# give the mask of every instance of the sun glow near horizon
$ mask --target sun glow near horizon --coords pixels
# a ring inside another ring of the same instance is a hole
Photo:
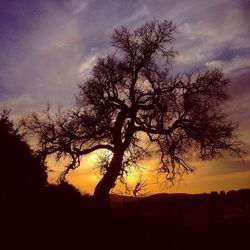
[[[223,191],[236,190],[244,188],[250,188],[250,170],[247,170],[247,165],[244,172],[240,167],[240,163],[235,160],[231,162],[224,162],[223,159],[218,160],[214,160],[210,162],[192,162],[195,168],[194,172],[176,180],[174,184],[167,182],[164,176],[161,176],[156,173],[155,167],[159,160],[155,157],[143,161],[139,164],[142,168],[131,167],[125,179],[127,184],[128,189],[117,180],[116,185],[112,192],[124,195],[133,195],[133,191],[137,183],[140,182],[143,184],[142,195],[149,195],[159,193],[188,193],[192,194],[199,193],[209,193],[213,191]],[[83,157],[79,167],[69,172],[66,178],[69,183],[73,185],[82,193],[93,195],[95,187],[102,177],[97,167],[100,157],[101,152],[97,152]],[[56,183],[60,174],[63,169],[63,160],[59,162],[54,159],[49,159],[48,162],[49,168],[48,179],[49,183]],[[221,169],[224,169],[226,164],[231,165],[229,171],[221,172]]]

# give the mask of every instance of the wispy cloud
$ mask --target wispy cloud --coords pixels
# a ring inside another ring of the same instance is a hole
[[[230,60],[216,60],[205,63],[205,66],[210,67],[217,67],[223,69],[224,74],[225,73],[236,74],[242,74],[244,69],[246,70],[244,71],[250,71],[250,55],[245,55],[247,56],[236,56]]]
[[[73,11],[74,16],[75,15],[79,14],[84,10],[85,10],[88,4],[88,2],[86,1],[82,1],[78,6],[77,5]]]
[[[89,56],[85,58],[84,57],[84,62],[81,63],[78,68],[77,71],[78,72],[80,77],[84,76],[85,74],[89,72],[89,71],[93,66],[96,60],[98,55],[96,54]]]

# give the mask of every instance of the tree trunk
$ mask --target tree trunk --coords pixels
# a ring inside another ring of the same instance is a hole
[[[109,168],[108,168],[106,173],[97,185],[94,192],[94,196],[95,202],[97,207],[101,209],[109,209],[110,207],[109,193],[111,189],[114,185],[117,178],[120,172],[122,166],[123,152],[114,152]]]

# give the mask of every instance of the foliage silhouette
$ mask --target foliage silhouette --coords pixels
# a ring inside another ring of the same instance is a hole
[[[110,190],[114,187],[117,179],[123,180],[131,165],[135,165],[153,152],[159,156],[159,164],[156,168],[160,174],[165,174],[168,181],[174,181],[176,175],[182,175],[193,171],[192,166],[187,162],[195,151],[201,160],[208,160],[220,155],[224,149],[241,156],[240,142],[234,134],[237,125],[229,120],[223,110],[223,104],[230,98],[226,91],[230,82],[219,69],[207,69],[196,73],[170,74],[171,68],[170,64],[176,53],[172,46],[173,37],[176,27],[171,21],[166,20],[162,21],[153,20],[134,30],[124,27],[116,28],[112,37],[112,44],[115,49],[114,54],[105,56],[98,59],[89,76],[79,85],[79,89],[74,106],[67,111],[60,110],[53,115],[48,111],[41,115],[35,113],[22,120],[22,127],[27,136],[32,136],[39,140],[39,152],[44,158],[51,154],[56,154],[59,158],[66,155],[72,160],[60,177],[62,182],[69,171],[78,167],[82,156],[98,150],[103,150],[106,154],[101,161],[100,168],[103,177],[97,185],[94,194],[97,202],[103,205],[108,203]]]
[[[1,241],[1,248],[6,249],[12,249],[10,245],[19,242],[24,241],[25,237],[26,227],[31,224],[32,219],[36,220],[36,216],[33,216],[37,208],[37,204],[42,195],[47,184],[47,177],[46,168],[39,156],[35,156],[28,145],[19,134],[18,130],[14,129],[13,124],[9,118],[9,111],[4,109],[0,115],[0,175],[1,179],[0,184],[0,201]]]
[[[44,188],[47,183],[47,177],[46,168],[42,161],[39,157],[34,155],[28,145],[18,133],[18,131],[14,129],[13,124],[9,119],[9,111],[5,110],[1,113],[0,122],[0,156],[0,170],[1,179],[0,186],[1,197],[5,199],[17,199],[18,197],[21,199],[30,199],[35,197]]]

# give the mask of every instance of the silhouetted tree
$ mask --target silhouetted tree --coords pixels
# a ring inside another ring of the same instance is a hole
[[[59,110],[53,117],[48,110],[46,115],[33,114],[22,121],[24,131],[39,140],[40,153],[44,156],[56,153],[58,157],[65,155],[70,156],[72,160],[60,177],[63,180],[69,171],[78,167],[82,156],[98,150],[104,150],[108,153],[100,166],[103,177],[97,185],[94,193],[95,199],[103,204],[109,200],[109,193],[118,178],[122,178],[131,165],[136,163],[146,157],[152,152],[159,155],[160,162],[156,169],[161,173],[166,174],[167,180],[173,181],[175,176],[190,172],[194,169],[188,164],[188,156],[196,151],[201,159],[208,160],[220,155],[223,150],[228,150],[239,155],[241,151],[239,147],[240,143],[233,133],[237,126],[228,119],[221,106],[229,97],[225,90],[230,82],[219,69],[206,69],[201,72],[170,75],[170,60],[175,56],[175,52],[171,45],[176,27],[171,21],[161,21],[153,20],[134,30],[124,27],[116,28],[112,37],[112,44],[116,50],[114,54],[99,58],[92,70],[90,76],[79,85],[79,90],[74,107],[66,111]]]
[[[2,201],[7,199],[10,200],[18,201],[22,200],[26,201],[39,193],[47,183],[47,178],[46,169],[42,162],[40,158],[33,155],[31,150],[27,144],[23,141],[17,130],[14,129],[12,123],[9,119],[9,111],[5,110],[1,113],[0,120],[0,174],[1,178],[0,185],[0,189],[1,197]]]

